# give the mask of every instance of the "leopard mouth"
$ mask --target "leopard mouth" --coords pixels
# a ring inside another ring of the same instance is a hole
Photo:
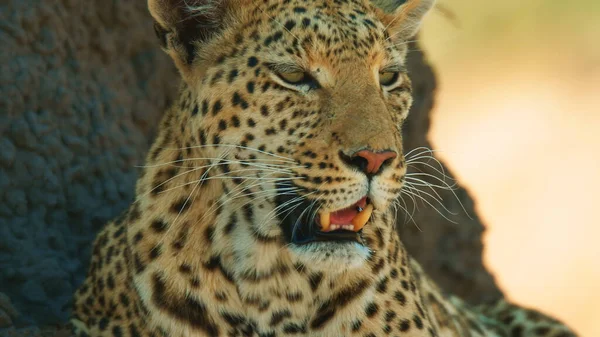
[[[297,245],[302,245],[315,242],[355,242],[363,244],[362,235],[362,230],[369,220],[373,211],[373,206],[366,196],[347,207],[335,210],[322,210],[317,213],[312,211],[320,209],[320,207],[310,200],[306,200],[298,204],[293,204],[292,201],[298,195],[293,195],[281,193],[277,196],[276,200],[279,205],[290,204],[289,210],[285,211],[280,214],[281,221],[280,225],[287,241]]]

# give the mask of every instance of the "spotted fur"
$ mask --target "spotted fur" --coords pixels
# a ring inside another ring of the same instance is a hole
[[[77,336],[362,336],[575,336],[564,325],[540,314],[504,302],[474,308],[442,292],[408,255],[394,228],[392,205],[399,195],[406,171],[400,128],[411,104],[411,85],[404,68],[408,40],[416,34],[422,16],[432,7],[433,0],[411,0],[400,7],[399,1],[335,0],[148,0],[160,44],[173,59],[184,79],[178,101],[166,112],[137,185],[135,201],[125,213],[107,225],[97,237],[87,278],[75,295],[72,323]],[[296,226],[285,226],[286,217],[302,206],[311,221],[319,211],[345,208],[366,194],[375,209],[361,236],[361,242],[293,243]],[[362,149],[396,152],[377,173],[365,174],[351,155]],[[301,84],[288,83],[279,75],[299,69],[309,75]],[[398,74],[393,85],[380,84],[379,75],[387,68]],[[284,194],[293,196],[285,203],[278,201]]]

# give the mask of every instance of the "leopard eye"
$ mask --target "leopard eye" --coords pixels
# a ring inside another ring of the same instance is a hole
[[[288,72],[276,72],[277,76],[286,84],[292,86],[294,91],[299,89],[297,88],[302,88],[310,90],[320,88],[320,86],[316,79],[309,74],[305,72],[301,71],[292,71]]]
[[[390,86],[394,84],[398,79],[399,75],[399,72],[387,71],[385,72],[380,72],[379,75],[379,79],[380,85],[385,86]]]
[[[301,71],[296,71],[294,72],[280,73],[278,74],[281,79],[290,84],[300,84],[306,81],[306,77],[307,77],[305,73]]]

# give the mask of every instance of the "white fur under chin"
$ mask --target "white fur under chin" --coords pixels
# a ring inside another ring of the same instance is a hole
[[[328,272],[337,271],[341,272],[363,266],[366,262],[370,254],[370,250],[366,247],[356,242],[317,242],[301,245],[290,245],[289,249],[296,259],[300,262],[313,268],[327,270]]]

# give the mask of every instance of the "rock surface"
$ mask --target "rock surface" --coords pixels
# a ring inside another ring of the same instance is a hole
[[[0,336],[46,335],[49,331],[27,326],[47,326],[66,321],[70,297],[84,276],[90,255],[91,241],[100,227],[126,207],[132,201],[137,170],[134,165],[141,165],[162,112],[174,95],[179,82],[171,62],[157,46],[145,1],[5,0],[0,5],[0,171],[0,290],[9,296],[22,315],[0,306]],[[450,193],[441,193],[446,207],[461,214],[453,218],[459,224],[452,224],[430,208],[419,205],[419,211],[412,215],[422,232],[411,223],[404,224],[403,213],[399,218],[399,230],[409,249],[442,286],[476,302],[501,296],[492,279],[481,263],[483,225],[476,218],[472,200],[464,190],[457,190],[457,196],[475,220],[466,217],[456,199]],[[410,55],[410,68],[415,86],[416,101],[406,128],[406,149],[429,145],[426,138],[436,79],[418,51]],[[412,168],[433,172],[428,166]]]

